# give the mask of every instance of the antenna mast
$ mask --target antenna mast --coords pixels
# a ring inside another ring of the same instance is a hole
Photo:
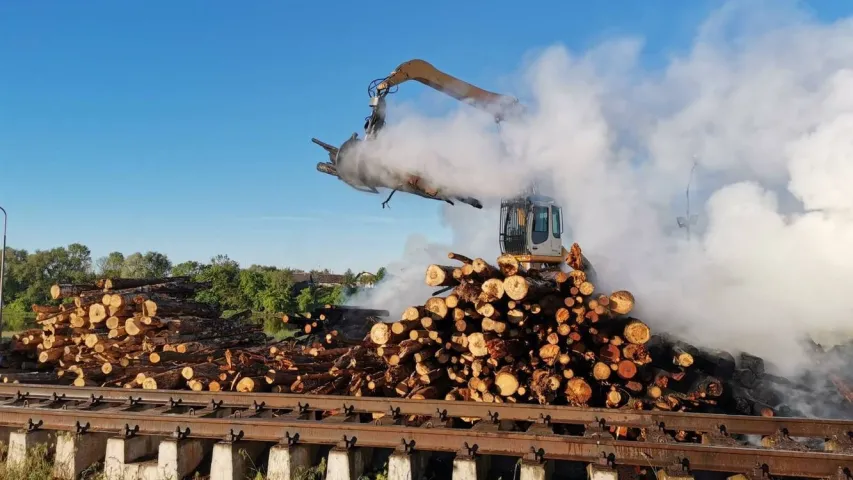
[[[698,215],[691,215],[690,210],[690,186],[692,182],[694,171],[698,163],[697,155],[693,155],[693,161],[686,189],[686,216],[682,217],[680,216],[676,218],[679,228],[685,228],[688,242],[691,240],[691,234],[690,229],[691,225],[695,225],[697,223]]]

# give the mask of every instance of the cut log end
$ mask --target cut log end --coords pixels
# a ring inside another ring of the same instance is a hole
[[[631,379],[635,377],[637,373],[637,367],[635,363],[629,360],[621,360],[617,365],[617,375],[621,378],[627,380]]]
[[[446,303],[443,297],[432,297],[425,302],[424,308],[436,319],[443,319],[447,317],[449,311]]]
[[[588,403],[592,396],[592,387],[583,379],[578,377],[574,377],[569,379],[566,385],[565,394],[570,404],[577,406],[582,406]]]
[[[607,380],[610,376],[612,372],[611,367],[607,364],[603,362],[596,362],[593,367],[593,377],[597,380],[602,381]]]
[[[612,312],[621,315],[626,315],[632,311],[635,301],[634,296],[629,292],[625,290],[621,290],[612,293],[609,298],[609,307]]]
[[[504,284],[502,280],[494,278],[486,280],[482,285],[481,289],[484,294],[488,296],[488,301],[495,301],[503,298],[505,293]]]
[[[494,383],[497,387],[500,395],[506,397],[510,396],[516,393],[520,385],[519,381],[516,375],[509,371],[501,371],[496,374],[495,377]]]
[[[488,349],[486,345],[486,341],[484,335],[478,332],[467,336],[468,345],[468,349],[473,356],[478,357],[483,357],[488,355]]]
[[[263,382],[257,378],[253,377],[243,377],[237,384],[235,389],[239,392],[256,392],[262,389]]]
[[[385,345],[390,341],[392,332],[389,324],[380,322],[373,325],[369,333],[371,341],[375,344],[380,345]]]
[[[459,283],[453,276],[454,267],[445,266],[434,264],[428,266],[425,277],[425,283],[430,286],[434,287],[455,285]]]
[[[502,274],[506,277],[516,275],[519,271],[520,266],[518,261],[513,255],[509,254],[504,254],[499,257],[497,261],[498,267]]]
[[[647,343],[651,337],[651,330],[646,324],[638,320],[634,319],[629,322],[625,327],[623,333],[625,340],[632,344],[641,345]]]

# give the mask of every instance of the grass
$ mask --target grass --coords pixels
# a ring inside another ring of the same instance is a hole
[[[323,480],[326,469],[326,459],[322,458],[319,465],[308,468],[300,467],[294,472],[294,476],[296,480]]]
[[[54,467],[53,455],[47,444],[41,444],[29,449],[22,464],[10,466],[7,462],[7,455],[8,445],[0,442],[0,457],[3,461],[0,465],[0,480],[52,480]],[[101,464],[95,464],[82,472],[78,478],[82,480],[104,480],[105,476]]]
[[[24,462],[18,465],[10,466],[4,461],[0,466],[0,480],[49,480],[53,478],[53,463],[50,457],[47,445],[38,445],[28,451]],[[2,444],[2,453],[5,458],[6,455],[7,445]]]
[[[280,341],[292,338],[294,338],[297,332],[296,330],[282,330],[272,333],[266,333],[273,337],[276,341]]]

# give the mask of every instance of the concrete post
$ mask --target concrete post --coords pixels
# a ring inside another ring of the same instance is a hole
[[[477,455],[457,455],[453,462],[453,467],[452,480],[485,480],[490,467],[490,457]]]
[[[334,448],[329,452],[327,464],[326,480],[357,480],[364,473],[365,467],[370,461],[372,454],[372,449],[360,448],[361,447],[343,448],[339,446]]]
[[[26,462],[27,453],[32,449],[39,445],[46,445],[48,454],[54,453],[56,438],[55,432],[44,430],[39,430],[27,431],[19,430],[10,432],[9,439],[9,447],[7,455],[7,466],[14,468],[23,468]]]
[[[429,457],[429,452],[409,452],[395,451],[390,456],[388,462],[388,480],[421,480]]]
[[[316,451],[316,446],[299,444],[297,445],[277,444],[272,447],[269,454],[267,470],[267,480],[294,480],[301,471],[309,468],[313,465],[313,461]]]
[[[213,446],[213,450],[210,473],[210,480],[243,480],[244,478],[251,477],[251,469],[255,467],[256,461],[265,448],[266,444],[259,442],[237,441],[238,442],[222,441],[217,443]]]
[[[158,448],[158,469],[161,480],[180,480],[186,476],[192,474],[212,447],[213,442],[209,440],[197,439],[181,439],[169,438],[161,441]]]
[[[148,457],[155,457],[161,438],[153,436],[135,436],[133,437],[112,437],[107,439],[104,463],[105,480],[133,480],[143,478],[157,478],[157,462],[139,463],[138,460]]]
[[[522,460],[520,471],[520,480],[550,480],[553,473],[553,462],[547,461],[542,462],[538,461]]]
[[[592,463],[589,463],[587,467],[588,480],[618,480],[618,476],[616,470],[608,467]]]
[[[84,470],[105,458],[108,435],[101,433],[85,433],[81,434],[66,432],[62,432],[57,437],[53,474],[55,478],[63,480],[74,480]]]

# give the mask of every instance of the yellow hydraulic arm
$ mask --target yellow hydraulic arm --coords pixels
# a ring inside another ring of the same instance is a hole
[[[494,116],[497,122],[523,113],[523,107],[516,98],[488,91],[480,88],[441,71],[428,62],[418,59],[414,59],[401,64],[386,78],[374,81],[369,88],[373,112],[367,121],[365,128],[367,135],[371,136],[384,126],[385,110],[384,98],[390,92],[392,88],[410,80],[414,80],[452,97],[488,112]]]

